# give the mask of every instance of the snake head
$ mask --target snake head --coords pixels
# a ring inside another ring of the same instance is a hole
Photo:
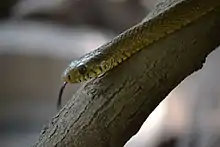
[[[101,74],[110,69],[111,65],[110,67],[109,64],[107,64],[106,60],[103,59],[99,56],[95,54],[96,52],[92,54],[87,54],[78,60],[72,61],[65,71],[64,72],[63,71],[62,78],[64,82],[73,83],[79,83],[97,77]]]
[[[77,64],[79,63],[81,62],[79,62],[75,61],[71,63],[68,67],[63,73],[62,76],[62,80],[63,78],[64,83],[60,89],[60,90],[57,103],[57,109],[59,110],[61,106],[61,103],[63,91],[67,84],[68,83],[78,83],[87,79],[85,78],[88,71],[86,65],[82,64]]]
[[[71,63],[67,69],[63,72],[62,77],[63,81],[70,83],[79,83],[83,81],[85,81],[89,78],[86,77],[88,77],[87,75],[88,71],[86,65],[75,62],[71,62]]]

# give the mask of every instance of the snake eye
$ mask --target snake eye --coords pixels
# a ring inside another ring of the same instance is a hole
[[[85,74],[87,71],[87,69],[85,65],[80,65],[79,67],[78,65],[78,70],[80,74]]]

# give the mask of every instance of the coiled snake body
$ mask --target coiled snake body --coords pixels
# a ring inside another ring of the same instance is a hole
[[[134,26],[116,37],[111,41],[107,43],[95,50],[85,55],[78,60],[71,62],[70,64],[64,72],[62,76],[63,81],[65,82],[60,91],[58,103],[58,106],[60,106],[62,92],[67,83],[78,83],[98,76],[114,68],[121,63],[145,47],[177,31],[194,22],[198,19],[210,12],[216,9],[220,4],[220,0],[182,0],[170,8],[161,13],[155,17],[149,20],[140,23]]]

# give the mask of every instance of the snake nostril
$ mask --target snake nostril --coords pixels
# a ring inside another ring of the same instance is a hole
[[[69,81],[70,79],[71,81],[71,76],[70,75],[67,76]]]

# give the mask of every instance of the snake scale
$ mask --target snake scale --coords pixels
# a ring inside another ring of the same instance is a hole
[[[153,18],[143,22],[143,21],[127,30],[116,37],[112,40],[105,44],[101,46],[97,49],[91,52],[86,54],[79,59],[71,62],[70,64],[64,72],[62,77],[64,84],[61,88],[59,95],[58,103],[58,107],[60,107],[61,101],[61,97],[64,89],[67,83],[77,83],[91,79],[99,76],[114,68],[118,65],[123,62],[142,49],[175,32],[181,29],[194,22],[203,16],[216,9],[220,4],[220,0],[182,0],[163,12],[159,14]]]

